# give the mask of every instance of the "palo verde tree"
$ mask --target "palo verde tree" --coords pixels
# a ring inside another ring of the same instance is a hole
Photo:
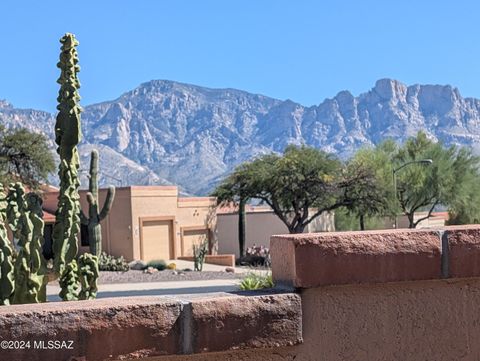
[[[472,195],[472,189],[478,189],[478,176],[479,158],[475,156],[466,148],[459,148],[455,146],[445,147],[441,142],[435,142],[427,137],[425,133],[419,132],[416,137],[409,138],[393,158],[394,167],[398,168],[407,163],[424,159],[429,159],[433,161],[429,166],[413,163],[397,172],[397,195],[400,209],[407,217],[410,228],[414,228],[422,221],[431,217],[433,211],[438,206],[461,209],[468,197]],[[415,212],[426,211],[425,215],[415,219]]]
[[[218,187],[228,187],[232,185],[228,183],[236,179],[242,181],[235,184],[238,189],[232,188],[236,193],[240,190],[250,198],[256,198],[270,206],[273,211],[286,226],[290,233],[302,233],[307,225],[323,213],[351,204],[355,195],[350,189],[354,184],[365,178],[365,174],[358,172],[354,174],[347,174],[341,161],[331,154],[309,147],[288,146],[285,150],[283,155],[271,154],[262,156],[252,161],[241,165],[234,172],[236,178],[230,178]]]
[[[6,129],[0,125],[0,182],[7,184],[18,181],[33,189],[37,188],[41,182],[45,182],[50,174],[54,171],[55,167],[52,153],[49,148],[47,139],[44,135],[32,132],[26,129]]]
[[[449,206],[449,217],[448,224],[452,225],[461,224],[476,224],[480,223],[480,184],[479,177],[480,173],[478,167],[474,165],[464,171],[462,177],[462,181],[457,187],[458,196],[453,200]]]
[[[361,173],[365,176],[358,178],[358,182],[352,185],[346,191],[350,192],[349,197],[352,201],[345,207],[349,214],[353,215],[359,220],[360,230],[365,230],[365,223],[367,218],[376,217],[393,216],[397,211],[396,207],[395,194],[392,185],[392,154],[396,151],[397,147],[393,141],[388,141],[377,147],[360,149],[347,163],[347,173],[354,177],[357,174]]]

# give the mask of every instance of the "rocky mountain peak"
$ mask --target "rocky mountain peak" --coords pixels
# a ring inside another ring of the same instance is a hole
[[[101,166],[106,175],[111,174],[123,184],[164,184],[168,182],[179,184],[187,192],[193,194],[207,194],[218,181],[240,163],[258,155],[274,151],[280,152],[289,144],[307,144],[346,157],[362,146],[376,144],[388,137],[401,141],[423,129],[431,137],[447,143],[480,148],[480,101],[476,99],[464,99],[456,88],[448,85],[406,85],[394,79],[379,79],[371,90],[356,96],[345,90],[315,106],[307,107],[290,100],[284,101],[235,89],[215,89],[165,80],[155,80],[144,83],[114,100],[88,106],[82,115],[84,142],[81,146],[82,161],[88,158],[88,153],[93,146],[101,149]],[[51,137],[54,121],[53,115],[45,112],[12,108],[6,101],[0,101],[0,122],[9,126],[26,126],[36,131],[46,131]],[[110,183],[106,176],[103,183]]]
[[[3,99],[0,99],[0,109],[11,109],[13,108],[12,104],[7,101]]]
[[[396,100],[405,100],[407,92],[407,86],[404,84],[396,80],[390,79],[384,78],[386,79],[381,79],[377,81],[372,91],[373,93],[377,94],[380,99],[385,101]]]

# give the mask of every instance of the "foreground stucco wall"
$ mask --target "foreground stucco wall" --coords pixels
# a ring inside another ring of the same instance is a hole
[[[114,299],[33,305],[17,305],[0,308],[0,340],[11,338],[20,340],[61,338],[74,340],[76,349],[59,352],[52,350],[0,350],[0,360],[66,360],[97,361],[121,359],[168,360],[174,361],[229,360],[278,361],[282,360],[313,361],[455,360],[480,361],[480,225],[464,227],[449,227],[432,230],[411,230],[329,233],[274,236],[271,243],[273,277],[279,287],[268,291],[221,294]]]
[[[302,295],[304,318],[304,344],[298,347],[298,360],[323,360],[327,361],[344,360],[480,360],[480,279],[466,279],[452,281],[443,280],[355,286],[335,286],[305,290]]]
[[[347,360],[364,361],[386,360],[413,361],[467,360],[476,361],[480,359],[480,278],[440,280],[363,285],[332,286],[305,290],[301,292],[303,320],[303,344],[286,348],[190,356],[165,357],[160,360],[183,361],[200,361],[241,360],[264,361],[290,360],[301,361],[343,361]]]
[[[409,230],[290,235],[272,237],[271,248],[274,279],[279,283],[296,287],[302,302],[302,314],[303,344],[285,348],[217,354],[167,358],[169,360],[241,360],[268,361],[285,360],[308,361],[364,361],[397,360],[430,361],[449,360],[480,361],[480,226],[440,228],[435,230]]]

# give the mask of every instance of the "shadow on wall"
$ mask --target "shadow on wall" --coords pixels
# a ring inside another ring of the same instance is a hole
[[[99,291],[97,294],[97,299],[106,298],[141,296],[157,296],[195,294],[203,294],[223,292],[231,293],[239,290],[237,285],[219,285],[217,286],[191,287],[179,288],[157,289],[135,290],[104,291]],[[47,297],[49,302],[60,302],[61,300],[58,295],[50,295]]]

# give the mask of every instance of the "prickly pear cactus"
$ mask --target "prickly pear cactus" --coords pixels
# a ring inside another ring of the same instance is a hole
[[[78,274],[78,268],[76,260],[73,260],[65,266],[64,271],[61,276],[59,280],[60,288],[61,286],[60,297],[65,301],[71,301],[79,299],[80,288],[80,284]]]
[[[7,237],[7,231],[5,226],[7,222],[6,210],[7,204],[5,193],[4,193],[2,184],[0,184],[0,305],[9,305],[12,301],[14,290],[14,282],[13,253],[10,241]]]
[[[72,279],[67,282],[63,273],[67,266],[75,259],[78,250],[77,237],[80,230],[80,207],[78,190],[80,185],[78,174],[80,164],[77,146],[81,138],[80,114],[82,110],[78,103],[80,99],[78,92],[80,85],[77,74],[80,70],[76,48],[78,42],[73,34],[67,33],[60,39],[61,49],[60,60],[57,65],[61,72],[58,82],[60,87],[58,98],[58,113],[55,126],[55,141],[58,146],[57,151],[60,157],[59,173],[60,183],[60,189],[56,214],[56,219],[53,232],[54,266],[55,272],[64,280],[63,284],[70,288]],[[69,295],[70,291],[61,289],[63,294]],[[68,274],[71,274],[72,266],[68,266]]]
[[[96,298],[97,290],[97,280],[99,275],[98,262],[98,258],[92,254],[86,253],[79,257],[78,262],[79,270],[79,274],[81,289],[79,296],[79,300],[90,300]]]
[[[100,212],[99,209],[98,182],[98,161],[99,155],[97,150],[93,150],[91,153],[90,172],[89,177],[89,191],[87,194],[87,199],[89,207],[88,215],[88,219],[81,210],[80,216],[82,224],[88,226],[88,232],[90,244],[90,253],[98,257],[100,257],[102,250],[102,241],[101,226],[100,222],[107,216],[110,211],[115,195],[115,187],[111,186],[108,189],[106,200]]]

